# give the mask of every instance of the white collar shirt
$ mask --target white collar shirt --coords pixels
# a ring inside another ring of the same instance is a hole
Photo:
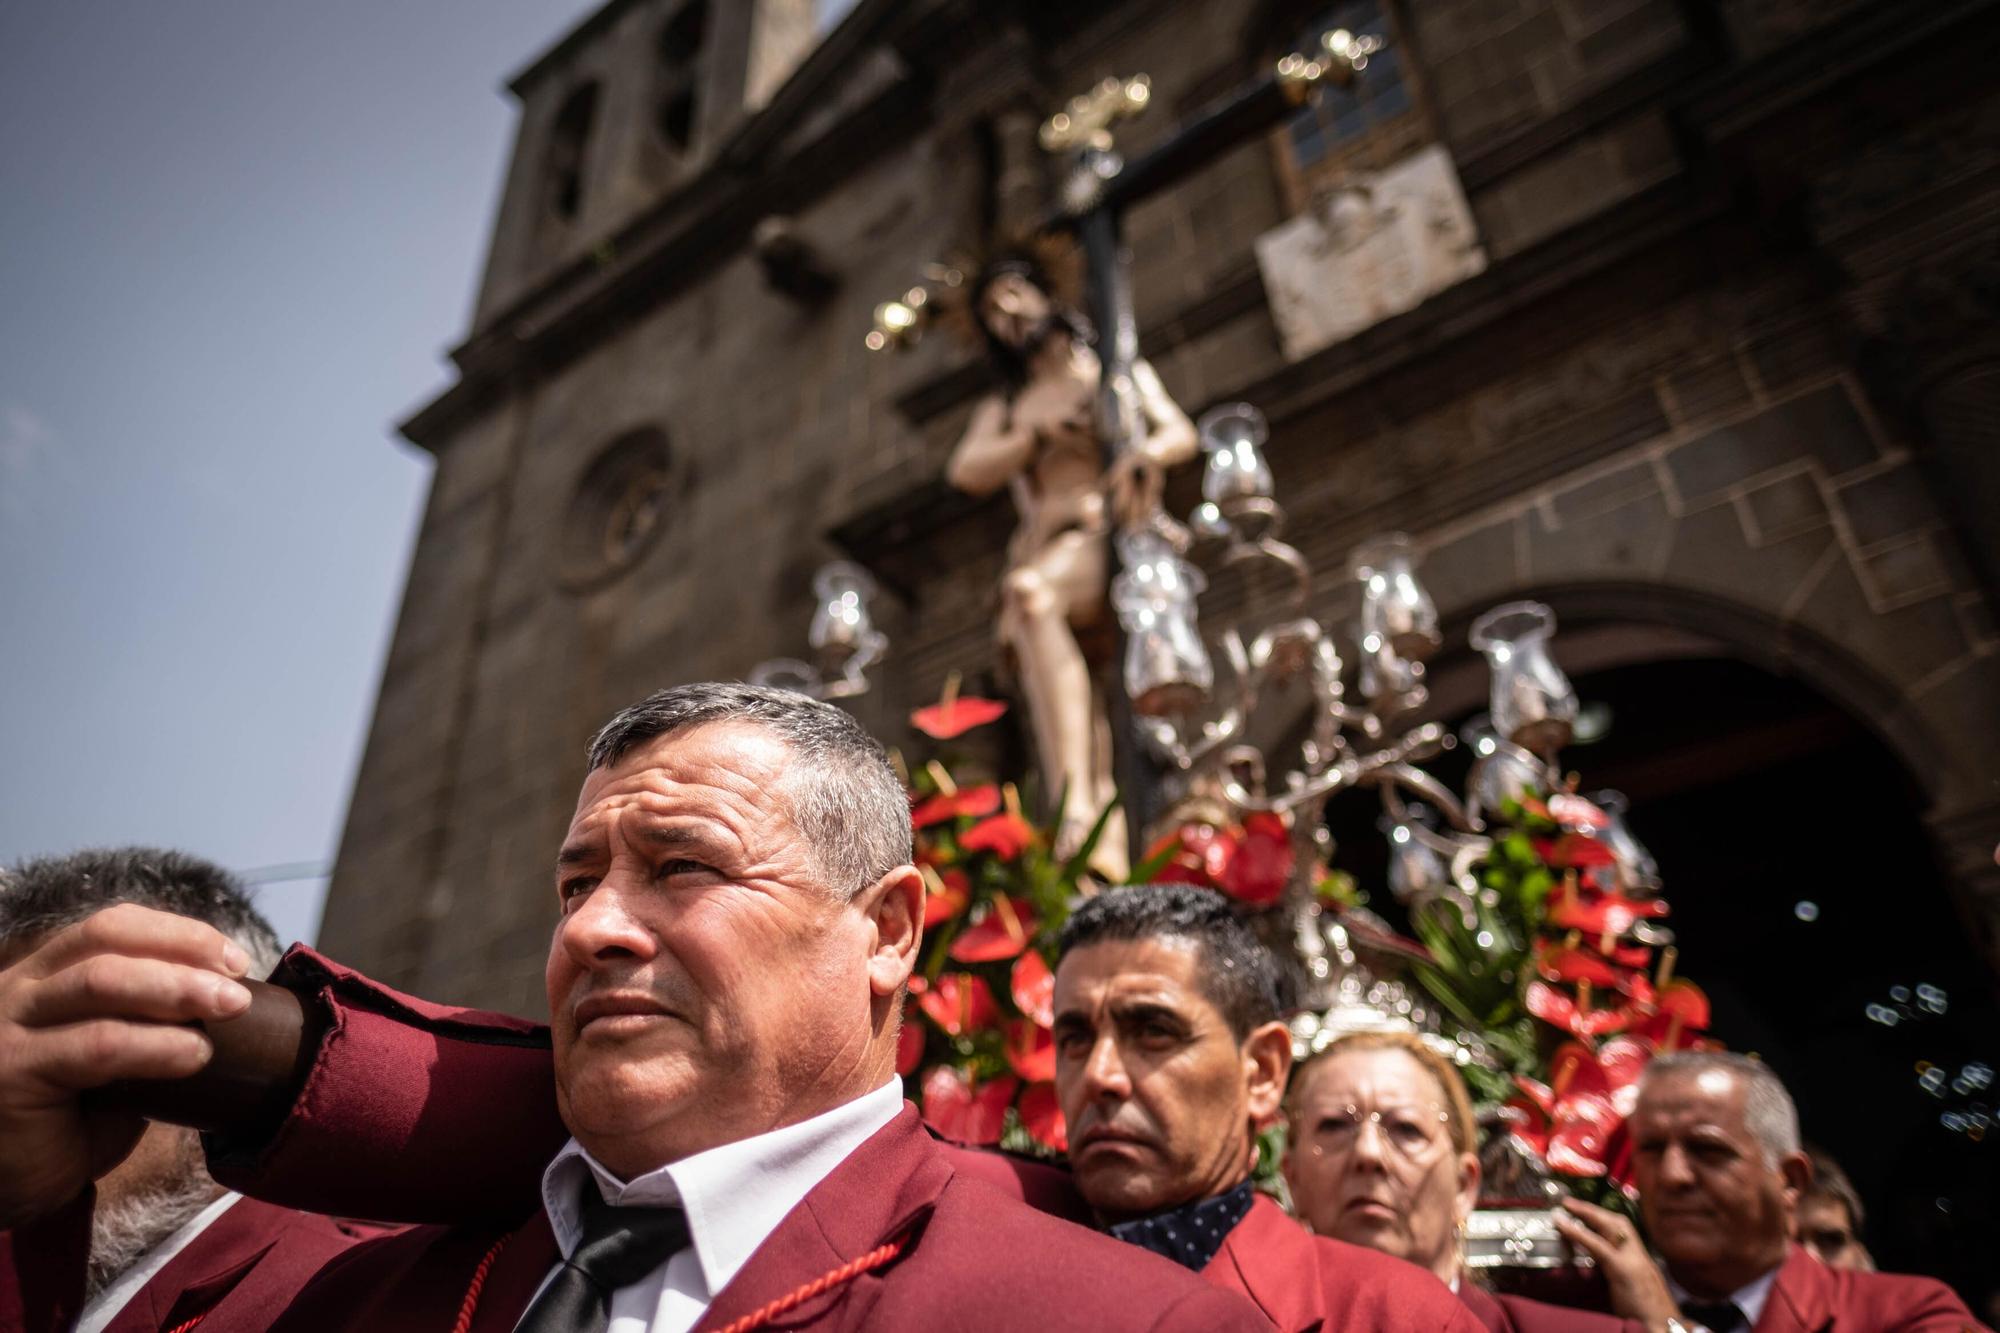
[[[893,1079],[872,1092],[805,1121],[698,1153],[624,1182],[599,1163],[572,1138],[544,1171],[543,1200],[557,1244],[565,1257],[572,1254],[581,1236],[581,1193],[593,1176],[605,1200],[614,1206],[679,1206],[686,1216],[692,1242],[640,1280],[615,1292],[611,1301],[609,1333],[685,1333],[792,1209],[845,1158],[894,1118],[903,1105],[899,1082]]]
[[[156,1244],[87,1303],[77,1318],[76,1333],[100,1333],[145,1285],[242,1196],[237,1192],[225,1192],[205,1207],[201,1212]]]
[[[1746,1330],[1755,1328],[1768,1301],[1779,1270],[1775,1268],[1730,1294],[1728,1298],[1743,1314]],[[1669,1289],[1677,1304],[1684,1305],[1697,1300],[1668,1273],[1666,1278]]]

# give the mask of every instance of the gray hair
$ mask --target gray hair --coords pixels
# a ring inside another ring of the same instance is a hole
[[[274,968],[282,951],[272,926],[253,908],[246,890],[234,876],[216,864],[179,851],[146,847],[86,850],[30,860],[0,872],[0,951],[8,952],[116,904],[131,903],[203,921],[233,939],[251,958],[251,976],[264,977]]]
[[[785,783],[794,823],[807,842],[815,867],[830,886],[849,898],[912,859],[912,834],[908,799],[883,747],[843,710],[794,692],[739,683],[707,682],[666,688],[620,711],[597,732],[588,751],[592,771],[612,765],[652,740],[706,725],[739,721],[765,728],[787,744],[797,762],[787,767]]]
[[[1778,1076],[1760,1060],[1736,1053],[1687,1051],[1656,1056],[1645,1065],[1640,1079],[1640,1096],[1658,1079],[1678,1075],[1692,1077],[1712,1071],[1725,1072],[1737,1078],[1744,1088],[1744,1119],[1747,1130],[1763,1150],[1767,1165],[1775,1167],[1780,1160],[1802,1150],[1798,1115],[1794,1101]]]

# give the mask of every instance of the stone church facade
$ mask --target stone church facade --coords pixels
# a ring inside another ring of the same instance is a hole
[[[1366,89],[1241,146],[1127,218],[1142,348],[1189,413],[1239,398],[1263,409],[1290,537],[1322,574],[1319,612],[1343,615],[1342,564],[1355,541],[1386,528],[1413,534],[1451,637],[1494,600],[1535,595],[1558,610],[1572,668],[1677,654],[1723,655],[1798,681],[1865,725],[1907,772],[1958,919],[1979,953],[2000,957],[2000,640],[1993,613],[2000,582],[1999,98],[1980,55],[2000,45],[2000,6],[1979,0],[1208,0],[1205,4],[861,0],[826,32],[799,1],[613,0],[515,78],[520,132],[457,382],[404,426],[437,466],[321,932],[322,947],[395,985],[442,999],[540,1012],[552,859],[582,775],[584,740],[610,711],[667,682],[729,676],[803,648],[813,568],[842,554],[877,572],[894,653],[856,713],[889,740],[952,668],[989,676],[1005,500],[969,502],[942,485],[942,464],[986,379],[975,355],[939,336],[900,356],[864,350],[872,307],[915,282],[924,261],[1038,214],[1054,178],[1034,139],[1041,117],[1106,74],[1150,74],[1154,106],[1119,132],[1126,153],[1140,152],[1329,19],[1392,38]],[[1311,351],[1282,335],[1258,238],[1325,213],[1359,182],[1432,149],[1461,196],[1481,257],[1419,300]],[[1440,701],[1472,702],[1472,672],[1441,662]]]

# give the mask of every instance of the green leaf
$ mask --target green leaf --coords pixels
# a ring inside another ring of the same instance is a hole
[[[1156,853],[1142,861],[1130,871],[1126,883],[1132,885],[1151,884],[1171,862],[1178,851],[1178,846],[1171,842]]]
[[[1119,793],[1114,790],[1111,799],[1100,812],[1082,843],[1062,867],[1061,879],[1073,885],[1084,871],[1112,816],[1119,806]]]

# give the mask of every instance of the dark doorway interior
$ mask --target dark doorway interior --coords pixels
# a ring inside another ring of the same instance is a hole
[[[1581,698],[1611,709],[1612,725],[1603,739],[1564,754],[1586,791],[1616,787],[1632,799],[1630,823],[1660,862],[1681,948],[1681,972],[1703,985],[1714,1001],[1716,1035],[1732,1049],[1760,1053],[1785,1080],[1799,1102],[1805,1135],[1846,1167],[1869,1209],[1865,1235],[1882,1269],[1933,1274],[1952,1282],[1976,1308],[2000,1282],[2000,1138],[2000,1083],[1978,1087],[1980,1069],[2000,1069],[2000,1015],[1991,974],[1969,946],[1920,821],[1920,795],[1897,759],[1862,725],[1806,687],[1739,662],[1709,658],[1612,667],[1575,678]],[[1385,883],[1386,854],[1371,800],[1353,796],[1329,808],[1339,864],[1372,888]],[[1456,787],[1467,763],[1463,749],[1428,766]],[[1395,914],[1378,886],[1373,905]]]

